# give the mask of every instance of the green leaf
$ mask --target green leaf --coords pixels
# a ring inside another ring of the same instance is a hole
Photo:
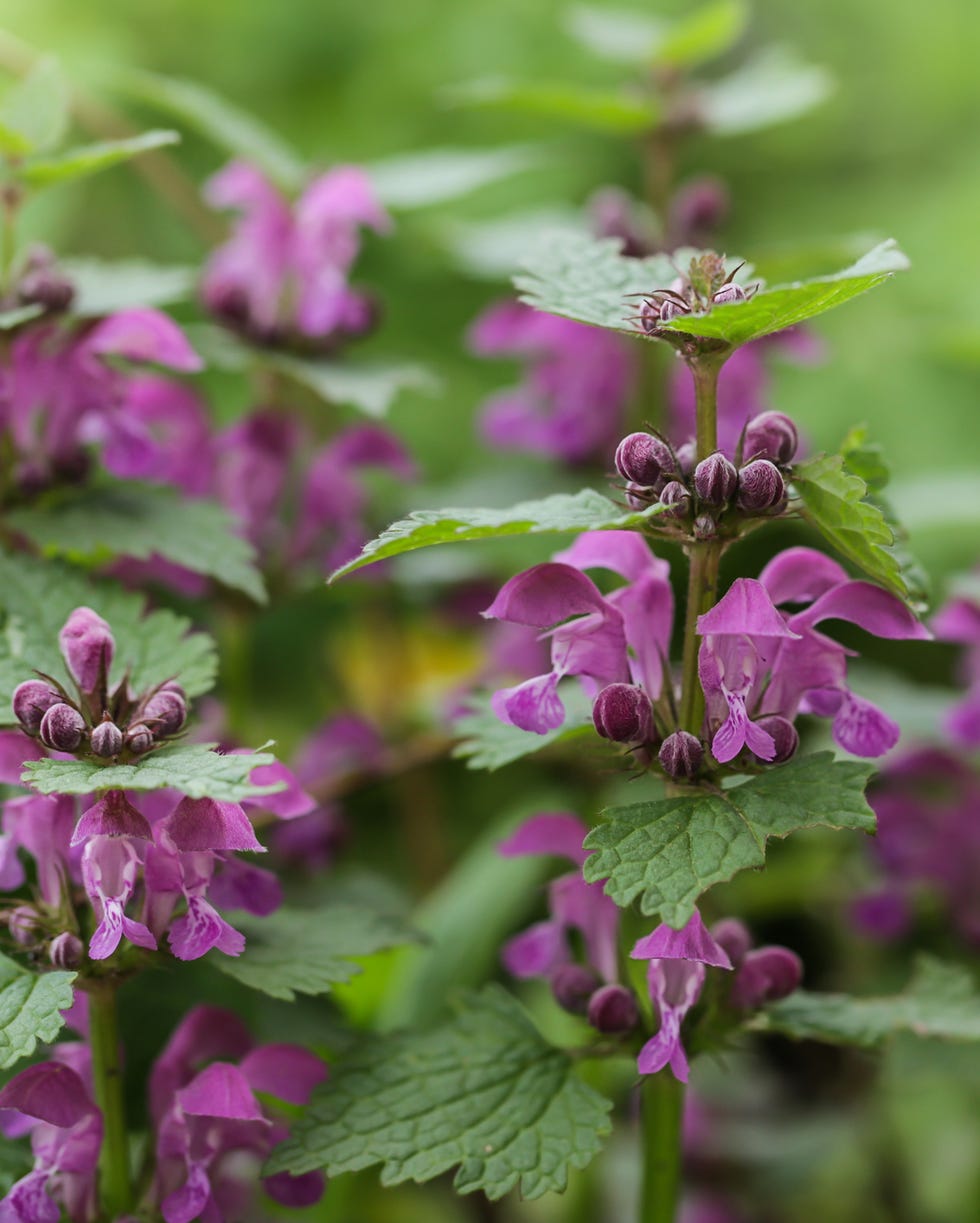
[[[767,839],[817,825],[873,832],[876,820],[862,793],[874,766],[834,760],[831,752],[822,752],[781,765],[730,789],[715,794],[703,792],[604,811],[604,822],[589,834],[584,847],[593,851],[583,870],[589,882],[607,880],[605,891],[622,907],[639,897],[641,911],[678,929],[685,924],[703,892],[745,869],[763,867]]]
[[[516,1001],[495,986],[464,997],[455,1020],[431,1032],[369,1038],[331,1072],[330,1080],[315,1091],[308,1109],[272,1157],[266,1171],[298,1174],[323,1167],[330,1176],[380,1163],[382,1185],[428,1181],[458,1165],[453,1187],[461,1194],[481,1190],[494,1201],[516,1187],[529,1199],[566,1188],[569,1169],[586,1167],[611,1129],[608,1114],[612,1104],[578,1079],[568,1055],[546,1044]]]
[[[422,366],[403,362],[311,359],[279,354],[270,354],[265,358],[271,365],[292,377],[329,403],[354,406],[373,418],[383,417],[399,394],[407,389],[432,393],[438,385],[432,374]]]
[[[236,534],[234,520],[224,508],[212,502],[190,498],[169,487],[128,483],[69,488],[49,493],[28,507],[12,510],[6,517],[7,525],[33,542],[44,554],[89,564],[100,564],[120,555],[143,561],[158,557],[242,591],[258,602],[267,600],[262,576],[255,567],[255,553],[250,543]]]
[[[490,184],[542,163],[545,154],[540,146],[525,144],[481,149],[453,148],[433,149],[388,158],[365,165],[381,202],[393,209],[410,209],[441,203],[459,198]]]
[[[7,89],[0,100],[0,151],[8,156],[21,157],[36,150],[43,151],[57,146],[67,131],[69,119],[69,95],[67,83],[54,57],[45,56],[38,60],[26,75]]]
[[[64,1022],[60,1012],[72,1006],[74,973],[59,971],[37,974],[29,971],[5,956],[0,955],[0,1069],[6,1069],[22,1058],[32,1055],[38,1041],[48,1043],[55,1039]]]
[[[60,261],[59,266],[74,286],[75,294],[71,308],[73,315],[84,317],[99,317],[135,307],[157,307],[187,300],[193,296],[198,273],[193,266],[165,265],[142,260],[104,260],[93,258],[76,258]]]
[[[490,219],[478,221],[450,220],[440,230],[439,238],[463,270],[470,274],[496,281],[508,279],[519,271],[530,251],[534,251],[543,240],[550,240],[556,231],[579,234],[587,230],[581,211],[565,206],[554,205],[521,210]]]
[[[768,48],[728,76],[698,90],[694,100],[698,115],[709,130],[718,135],[740,135],[798,118],[823,102],[834,91],[834,78],[822,67],[802,63],[791,53],[781,48]]]
[[[920,1037],[967,1041],[980,1040],[980,998],[972,974],[963,966],[945,964],[929,956],[921,956],[913,980],[900,995],[874,998],[861,998],[840,994],[799,991],[768,1008],[760,1018],[760,1026],[799,1039],[813,1039],[835,1044],[871,1046],[897,1033],[909,1032]]]
[[[716,0],[698,8],[694,13],[673,23],[663,39],[655,49],[655,58],[658,63],[676,68],[688,69],[723,54],[731,48],[742,35],[748,20],[748,7],[744,0]]]
[[[870,492],[880,492],[889,482],[891,473],[880,445],[870,441],[868,427],[864,424],[853,427],[847,434],[841,446],[840,452],[848,471],[863,480]]]
[[[868,489],[864,480],[847,470],[843,455],[819,456],[798,465],[793,470],[792,485],[801,503],[801,513],[834,548],[871,578],[903,598],[910,599],[910,591],[903,575],[899,558],[892,548],[895,536],[880,507],[866,499]]]
[[[693,335],[719,338],[738,346],[820,315],[883,283],[895,272],[908,269],[909,262],[892,239],[875,247],[851,266],[835,274],[790,285],[762,289],[747,301],[715,307],[706,315],[683,315],[665,324],[672,330]]]
[[[306,173],[304,161],[292,147],[258,118],[197,82],[144,72],[126,74],[120,81],[121,88],[129,94],[146,102],[195,130],[230,155],[256,165],[281,187],[291,189],[301,185]]]
[[[324,995],[335,985],[348,982],[362,971],[355,960],[360,957],[418,940],[419,936],[399,918],[361,905],[342,903],[329,903],[315,910],[281,909],[265,918],[236,918],[236,927],[246,936],[246,949],[240,957],[212,956],[209,962],[229,976],[252,988],[279,999],[292,1002],[297,994]]]
[[[588,50],[613,62],[632,65],[646,64],[653,60],[655,51],[669,30],[671,23],[632,9],[601,8],[588,5],[576,5],[567,13],[566,24],[569,32]]]
[[[453,749],[452,757],[466,759],[468,768],[493,771],[552,745],[578,736],[584,731],[592,731],[591,704],[578,683],[571,683],[560,687],[560,694],[566,709],[566,720],[562,726],[543,735],[526,732],[499,719],[493,711],[489,694],[468,697],[466,712],[454,720],[454,730],[461,740]]]
[[[33,159],[15,168],[16,177],[30,188],[38,190],[60,183],[77,179],[106,169],[149,151],[178,143],[180,138],[177,132],[166,130],[152,130],[133,137],[100,142],[76,147],[56,156],[42,159]]]
[[[39,316],[44,313],[44,307],[38,304],[31,304],[0,311],[0,331],[10,330]]]
[[[169,611],[158,610],[146,615],[144,598],[113,583],[92,580],[82,572],[66,565],[20,554],[0,554],[0,605],[7,618],[0,632],[0,725],[14,722],[9,702],[14,688],[38,669],[68,685],[70,681],[58,648],[58,633],[73,609],[79,606],[90,606],[110,623],[116,643],[116,668],[120,677],[128,666],[135,686],[141,690],[177,676],[190,697],[201,695],[213,686],[216,668],[214,641],[204,633],[190,633],[190,621]]]
[[[286,784],[254,785],[249,780],[252,769],[275,762],[274,756],[265,751],[223,754],[215,750],[216,744],[178,742],[149,753],[131,765],[105,765],[91,760],[47,758],[25,763],[21,781],[41,794],[88,794],[98,790],[117,789],[144,791],[173,788],[192,798],[208,797],[225,802],[239,802],[244,798],[277,792]]]
[[[658,108],[654,99],[621,91],[597,89],[570,83],[550,82],[517,82],[499,78],[488,78],[460,85],[444,92],[447,100],[453,104],[492,109],[565,121],[593,130],[621,135],[639,134],[653,129],[659,118]]]
[[[387,528],[380,536],[366,544],[359,556],[336,571],[331,577],[331,581],[367,564],[413,550],[438,544],[520,535],[625,528],[641,525],[663,509],[659,502],[641,512],[625,511],[609,499],[589,488],[574,494],[556,494],[541,500],[520,503],[506,509],[452,508],[430,511],[417,511]]]

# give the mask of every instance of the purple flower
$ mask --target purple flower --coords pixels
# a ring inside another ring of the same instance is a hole
[[[95,835],[86,842],[82,857],[82,875],[85,888],[99,922],[89,944],[89,956],[96,961],[113,955],[124,935],[131,944],[150,950],[156,950],[157,942],[149,928],[126,915],[125,908],[134,895],[139,874],[140,860],[137,851],[128,837]]]
[[[294,336],[325,348],[370,329],[375,314],[371,300],[349,288],[348,276],[360,250],[360,228],[365,227],[384,233],[391,225],[365,173],[354,166],[339,166],[313,180],[293,205],[254,167],[244,162],[232,162],[209,181],[205,196],[215,208],[232,209],[240,214],[228,241],[213,254],[203,275],[202,294],[205,305],[215,316],[260,342],[277,342]]]
[[[469,335],[470,349],[481,357],[519,357],[526,362],[525,380],[518,388],[493,396],[482,408],[481,430],[486,440],[498,448],[544,454],[577,464],[594,458],[609,462],[621,429],[634,378],[633,354],[620,336],[508,301],[495,305],[477,320]]]
[[[497,848],[503,856],[552,855],[566,858],[575,866],[575,870],[554,880],[549,889],[550,918],[533,926],[510,941],[503,950],[503,961],[508,970],[518,978],[541,977],[551,979],[559,968],[573,962],[568,937],[569,930],[577,930],[583,937],[588,965],[607,983],[615,982],[617,975],[617,938],[619,915],[616,905],[603,892],[601,884],[588,884],[582,877],[581,868],[588,854],[581,847],[589,828],[577,817],[569,813],[541,813],[526,821]]]
[[[25,875],[17,854],[18,847],[25,850],[35,861],[38,889],[44,902],[49,905],[61,906],[69,871],[70,843],[76,817],[75,801],[67,796],[49,797],[31,794],[9,800],[3,804],[2,827],[3,833],[0,837],[0,890],[12,890],[22,885]]]
[[[939,639],[964,645],[967,649],[961,667],[961,678],[968,691],[966,696],[950,711],[945,720],[945,729],[955,742],[965,748],[980,748],[980,599],[964,595],[951,599],[933,618],[933,629]]]

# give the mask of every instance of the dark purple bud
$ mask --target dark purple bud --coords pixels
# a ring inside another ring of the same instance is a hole
[[[124,742],[129,751],[135,754],[141,754],[150,750],[154,743],[154,735],[152,729],[144,723],[136,723],[129,726],[125,733]]]
[[[635,1028],[639,1020],[639,1010],[635,996],[631,990],[619,984],[609,984],[597,989],[588,1002],[587,1018],[590,1025],[601,1033],[609,1035],[623,1034]]]
[[[102,758],[110,758],[116,755],[123,749],[123,735],[120,729],[111,721],[106,720],[93,728],[90,735],[90,741],[92,752]]]
[[[550,979],[552,993],[555,999],[562,1008],[570,1013],[582,1015],[586,1014],[590,999],[600,983],[596,975],[590,970],[578,964],[568,963],[561,966],[555,970]]]
[[[746,300],[746,294],[743,288],[734,282],[730,282],[721,286],[713,295],[712,300],[714,304],[721,305],[730,304]]]
[[[640,327],[647,334],[653,335],[657,330],[661,315],[661,304],[653,300],[645,300],[640,307]]]
[[[72,706],[61,702],[51,706],[43,716],[40,726],[40,739],[49,748],[58,751],[73,752],[80,746],[85,729],[85,722],[81,714]]]
[[[110,627],[104,619],[88,607],[79,607],[72,612],[59,635],[60,648],[69,671],[83,692],[93,693],[107,674],[112,661],[115,645]]]
[[[682,473],[686,476],[690,476],[696,464],[696,445],[693,441],[689,441],[678,448],[675,452],[676,459]]]
[[[682,303],[671,298],[666,298],[661,306],[660,317],[661,323],[666,323],[677,317],[691,312],[690,307]]]
[[[796,752],[799,746],[799,735],[791,721],[781,716],[771,715],[758,719],[756,724],[762,730],[771,736],[775,744],[775,754],[769,763],[780,764],[790,759]]]
[[[703,759],[703,748],[698,738],[687,731],[679,730],[665,738],[659,752],[659,761],[669,776],[675,779],[690,779],[695,777],[700,769]]]
[[[696,539],[703,540],[714,538],[717,532],[717,524],[714,518],[709,514],[701,514],[695,520],[693,527],[693,533]]]
[[[152,726],[158,738],[175,734],[183,727],[187,714],[185,699],[175,691],[161,690],[152,696],[143,707],[142,716],[148,725]]]
[[[745,510],[752,512],[773,508],[781,501],[785,491],[784,481],[779,471],[771,461],[764,459],[756,459],[741,468],[739,472],[738,503]]]
[[[652,706],[649,697],[642,689],[634,685],[623,683],[614,683],[601,690],[593,703],[593,720],[597,733],[604,738],[621,743],[648,743],[654,737],[654,727]]]
[[[668,445],[653,435],[645,432],[634,432],[621,440],[615,452],[615,464],[618,471],[625,479],[646,487],[653,486],[664,472],[671,472],[675,470],[674,458]]]
[[[671,517],[682,518],[689,514],[691,498],[690,493],[686,486],[680,482],[675,480],[667,483],[661,491],[659,499],[662,504],[668,507],[666,514]]]
[[[75,295],[75,289],[70,280],[53,266],[53,261],[45,264],[29,265],[18,281],[17,288],[18,301],[26,305],[37,304],[50,311],[63,311],[69,307]]]
[[[793,952],[781,946],[767,946],[748,952],[737,972],[732,986],[731,1001],[736,1008],[748,1011],[756,1009],[765,1003],[777,1001],[790,995],[799,985],[802,979],[803,967],[800,958]]]
[[[625,499],[630,508],[637,511],[646,510],[656,499],[652,494],[652,490],[646,486],[631,482],[626,485],[625,494]]]
[[[171,679],[160,685],[158,691],[163,692],[171,692],[177,694],[186,704],[187,698],[184,688],[176,680]]]
[[[62,970],[71,971],[77,970],[82,964],[84,957],[84,949],[81,940],[69,931],[65,931],[55,937],[49,945],[48,952],[50,961],[54,967]]]
[[[18,946],[28,947],[37,942],[37,932],[39,927],[38,912],[29,905],[20,905],[10,911],[7,917],[8,929],[13,940]]]
[[[795,423],[786,415],[777,411],[767,411],[753,418],[747,425],[743,445],[743,459],[747,461],[753,459],[763,458],[782,465],[789,464],[798,450],[799,438]]]
[[[752,937],[747,927],[739,920],[735,918],[726,918],[713,925],[710,930],[711,936],[728,955],[733,967],[737,970],[752,947]]]
[[[709,456],[696,465],[694,476],[694,488],[699,499],[706,504],[715,507],[725,506],[734,495],[738,484],[738,472],[734,465],[719,451]]]
[[[53,706],[62,702],[62,696],[42,680],[27,680],[18,685],[13,694],[12,701],[13,713],[25,731],[32,734],[38,731],[44,714]]]

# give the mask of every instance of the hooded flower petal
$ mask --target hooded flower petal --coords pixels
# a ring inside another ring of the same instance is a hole
[[[326,1064],[309,1050],[290,1044],[267,1044],[254,1049],[241,1061],[239,1069],[253,1090],[263,1092],[297,1106],[306,1105],[314,1088],[326,1079],[328,1072]]]
[[[791,603],[809,604],[831,589],[849,580],[849,576],[843,567],[827,555],[814,549],[803,547],[795,547],[783,550],[767,564],[759,575],[759,581],[767,590],[773,603],[777,605]]]
[[[74,847],[95,836],[122,836],[151,841],[153,832],[148,821],[129,801],[122,790],[109,790],[95,804],[83,813],[72,836],[70,844]]]
[[[533,855],[554,855],[564,857],[580,867],[588,856],[582,845],[589,827],[578,817],[569,812],[539,813],[523,822],[511,835],[498,845],[498,852],[506,857]]]
[[[211,798],[194,799],[185,797],[163,824],[176,849],[183,852],[229,850],[244,850],[256,852],[265,852],[264,848],[257,840],[252,826],[242,807],[234,803],[219,802]]]
[[[690,961],[725,969],[732,969],[732,963],[726,951],[712,936],[705,926],[699,913],[696,909],[685,925],[679,931],[663,923],[650,934],[637,941],[630,954],[632,959],[673,959]]]
[[[596,612],[605,615],[607,611],[606,601],[591,580],[578,569],[570,565],[546,562],[523,572],[508,581],[483,615],[487,618],[498,619],[545,629],[561,623],[570,618]]]
[[[530,927],[509,941],[503,948],[502,960],[509,973],[520,979],[547,977],[560,965],[568,960],[568,949],[564,929],[561,923],[556,921],[544,921]]]
[[[701,637],[721,635],[742,635],[765,638],[792,638],[798,635],[792,631],[776,608],[768,592],[761,582],[754,579],[738,578],[712,609],[698,618],[697,631]]]
[[[149,362],[185,372],[195,372],[203,368],[203,361],[192,348],[181,330],[169,317],[156,309],[138,308],[119,312],[104,319],[97,324],[85,341],[87,351],[100,356],[118,356],[134,362]]]

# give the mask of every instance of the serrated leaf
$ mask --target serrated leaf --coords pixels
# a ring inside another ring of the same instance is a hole
[[[152,130],[133,137],[99,142],[70,149],[59,155],[42,159],[34,158],[15,168],[14,173],[18,179],[32,189],[38,190],[60,183],[77,179],[101,171],[150,151],[178,143],[180,138],[178,132],[166,130]]]
[[[283,354],[266,354],[268,363],[297,380],[329,403],[354,406],[373,418],[383,417],[402,390],[414,390],[432,393],[438,385],[432,374],[423,367],[416,364],[378,360],[366,361],[347,359],[332,360],[295,357]]]
[[[481,149],[455,148],[430,149],[375,161],[365,166],[380,200],[391,209],[412,209],[457,199],[485,186],[542,163],[543,151],[540,146],[524,144]]]
[[[466,760],[468,768],[492,771],[553,745],[591,730],[591,704],[579,684],[574,682],[560,686],[560,695],[566,710],[566,720],[562,726],[543,735],[527,732],[500,720],[492,710],[490,694],[468,697],[466,712],[454,720],[453,728],[460,740],[453,749],[452,757]]]
[[[348,982],[361,972],[356,958],[418,940],[419,936],[398,917],[356,904],[330,903],[316,910],[282,909],[265,918],[236,918],[235,926],[246,936],[246,949],[240,957],[212,956],[210,962],[227,975],[254,989],[286,1001],[293,1001],[297,993],[319,995],[327,993],[335,985]]]
[[[289,144],[257,117],[198,82],[145,72],[127,73],[120,81],[121,88],[131,95],[141,99],[194,129],[229,155],[255,164],[280,186],[289,189],[299,186],[305,177],[306,169],[303,159]]]
[[[453,104],[507,111],[520,114],[561,120],[594,130],[621,135],[639,134],[653,128],[659,120],[659,108],[654,98],[622,91],[592,88],[571,83],[553,82],[521,82],[498,78],[489,78],[465,83],[445,91],[446,98]]]
[[[251,544],[236,533],[234,520],[225,508],[208,501],[190,498],[168,487],[131,483],[77,487],[54,491],[30,505],[7,513],[7,525],[33,542],[45,555],[63,557],[77,563],[100,564],[119,555],[145,561],[157,556],[245,593],[260,603],[266,600],[264,582],[254,563],[256,554]]]
[[[64,259],[58,265],[74,286],[75,294],[71,306],[72,314],[83,317],[100,317],[131,308],[152,306],[156,307],[186,300],[193,296],[198,274],[197,270],[190,266],[156,264],[145,260],[104,260],[86,257]]]
[[[72,1006],[73,996],[72,983],[77,975],[72,972],[57,971],[41,974],[32,973],[4,955],[0,955],[0,1069],[6,1069],[20,1059],[31,1055],[39,1042],[53,1042],[64,1022],[60,1012]]]
[[[464,997],[455,1019],[433,1031],[369,1039],[349,1056],[314,1093],[310,1105],[285,1142],[273,1154],[266,1171],[301,1173],[323,1167],[330,1176],[380,1163],[382,1185],[428,1181],[458,1165],[453,1187],[461,1194],[481,1190],[494,1201],[517,1186],[526,1199],[566,1188],[569,1168],[584,1168],[598,1151],[609,1128],[610,1103],[577,1077],[568,1056],[545,1042],[516,1001],[496,986]]]
[[[65,135],[69,120],[69,96],[67,83],[56,59],[46,56],[38,60],[26,75],[7,89],[0,100],[0,152],[12,156],[20,157],[37,150],[43,151],[57,146]]]
[[[420,548],[439,544],[520,535],[625,528],[640,525],[663,510],[660,502],[642,511],[628,511],[590,488],[575,494],[556,494],[541,500],[524,502],[505,509],[459,508],[415,512],[387,528],[380,536],[366,544],[359,556],[336,571],[331,577],[331,581],[367,564]]]
[[[699,116],[708,129],[718,135],[740,135],[798,118],[820,104],[834,91],[834,81],[829,72],[818,66],[805,64],[784,48],[775,47],[762,50],[750,61],[729,75],[698,90],[695,101]]]
[[[762,289],[745,302],[715,307],[705,315],[683,315],[664,325],[670,329],[687,334],[724,339],[734,347],[798,324],[826,312],[883,283],[894,273],[909,268],[908,260],[892,239],[878,245],[849,267],[837,273],[790,285]]]
[[[225,802],[240,802],[243,798],[276,792],[285,787],[283,782],[265,786],[252,784],[249,779],[252,769],[275,762],[274,756],[266,751],[224,754],[215,750],[218,745],[180,742],[149,753],[133,764],[104,765],[91,760],[46,758],[25,763],[21,781],[41,794],[88,794],[98,790],[113,789],[144,791],[172,788],[192,798],[208,797]]]
[[[873,770],[872,765],[834,760],[829,751],[793,760],[720,793],[707,792],[614,808],[603,813],[604,822],[591,831],[584,844],[592,852],[583,869],[589,882],[607,880],[605,890],[619,906],[626,906],[639,896],[641,911],[679,929],[688,920],[701,894],[744,869],[764,866],[767,839],[814,826],[873,831],[876,820],[862,793]]]
[[[190,620],[163,609],[145,615],[145,598],[113,583],[93,580],[82,572],[64,564],[18,554],[0,554],[0,608],[7,617],[0,633],[0,725],[14,722],[9,700],[14,688],[37,668],[66,684],[70,682],[58,646],[58,633],[73,609],[79,606],[90,606],[110,623],[116,643],[115,665],[120,677],[128,666],[136,689],[157,685],[176,675],[190,697],[201,695],[213,686],[217,664],[213,640],[204,633],[190,633]]]
[[[792,476],[793,487],[800,500],[802,514],[834,548],[871,578],[906,600],[911,596],[903,575],[899,559],[892,548],[896,538],[880,507],[867,499],[867,486],[864,480],[848,471],[841,454],[819,457],[797,465]]]
[[[837,1044],[872,1046],[894,1034],[906,1031],[918,1036],[967,1041],[980,1040],[980,997],[972,974],[963,966],[946,964],[928,956],[921,956],[918,962],[916,973],[904,992],[890,997],[864,998],[840,994],[798,991],[767,1009],[760,1018],[760,1025],[798,1039],[812,1039]]]
[[[10,330],[39,316],[44,313],[44,307],[38,304],[31,304],[0,311],[0,331]]]

